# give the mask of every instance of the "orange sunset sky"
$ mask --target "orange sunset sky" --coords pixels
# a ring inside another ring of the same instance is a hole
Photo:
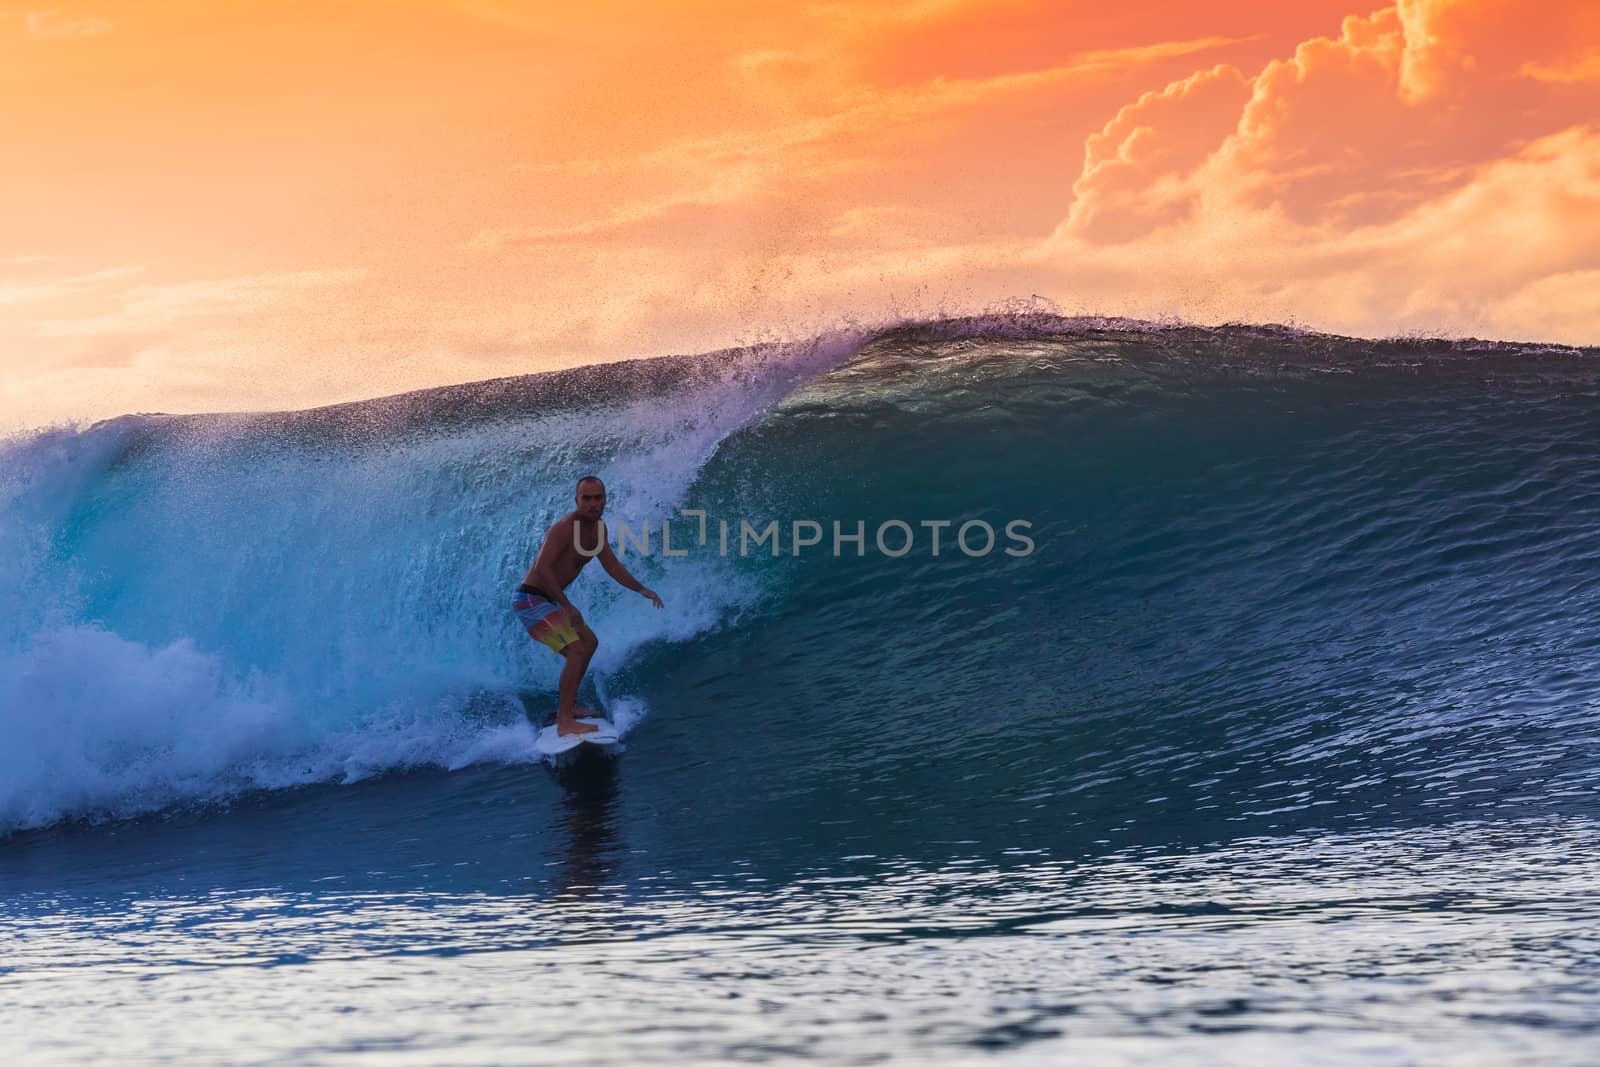
[[[1038,295],[1067,313],[1287,322],[1356,335],[1429,334],[1600,343],[1600,0],[1402,0],[1396,5],[1270,0],[910,0],[903,2],[520,3],[509,1],[64,0],[58,4],[0,2],[0,431],[137,410],[189,411],[295,407],[582,363],[809,335],[845,323],[977,310]]]

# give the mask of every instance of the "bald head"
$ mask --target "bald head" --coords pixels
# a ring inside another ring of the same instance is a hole
[[[605,506],[606,494],[605,486],[598,477],[590,475],[582,478],[578,481],[575,494],[578,515],[585,520],[598,520]]]

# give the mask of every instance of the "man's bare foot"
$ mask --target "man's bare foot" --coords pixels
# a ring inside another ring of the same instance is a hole
[[[594,732],[599,728],[596,724],[578,721],[578,715],[574,714],[571,718],[559,716],[557,722],[559,736],[578,735]]]

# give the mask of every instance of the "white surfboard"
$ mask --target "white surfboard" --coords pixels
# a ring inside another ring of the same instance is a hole
[[[578,722],[593,724],[598,727],[595,731],[579,734],[562,735],[558,733],[558,726],[553,724],[540,730],[535,741],[535,747],[541,754],[553,756],[566,752],[586,743],[604,747],[620,743],[619,729],[612,723],[604,719],[595,717],[578,718]]]

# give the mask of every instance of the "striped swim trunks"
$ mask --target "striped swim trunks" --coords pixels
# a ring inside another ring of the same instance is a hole
[[[569,645],[576,643],[581,639],[560,605],[527,586],[519,586],[512,600],[512,610],[532,638],[543,643],[556,653],[560,653]]]

